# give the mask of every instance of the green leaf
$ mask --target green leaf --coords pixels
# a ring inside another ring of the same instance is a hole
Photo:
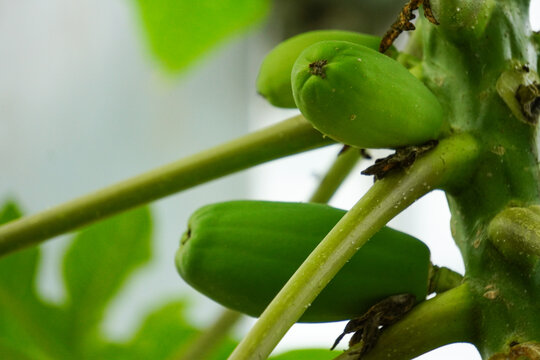
[[[107,340],[99,330],[105,309],[127,278],[150,258],[151,230],[150,211],[146,208],[141,208],[110,219],[90,227],[76,235],[65,256],[63,264],[63,272],[69,298],[67,304],[61,306],[44,303],[35,291],[36,273],[40,257],[40,248],[31,248],[0,258],[0,356],[1,360],[124,359],[175,359],[201,332],[186,321],[184,316],[185,304],[181,301],[170,302],[148,315],[135,336],[126,343],[114,343]],[[0,225],[22,215],[15,203],[9,201],[0,210]],[[223,360],[231,353],[237,342],[226,340],[218,347],[209,360]]]
[[[303,349],[301,350],[294,350],[275,356],[271,357],[270,360],[329,360],[333,359],[342,353],[341,351],[331,351],[327,349]]]
[[[94,332],[103,316],[105,308],[127,278],[136,268],[147,262],[150,258],[151,219],[148,208],[140,208],[99,223],[83,231],[76,236],[72,245],[65,256],[63,270],[69,299],[68,306],[75,341],[82,338],[81,335],[87,332]]]
[[[12,296],[25,296],[33,290],[32,287],[22,287],[21,284],[29,284],[32,282],[36,269],[39,252],[37,248],[31,248],[24,251],[18,252],[11,256],[0,258],[0,283],[2,286],[2,290],[8,291]],[[8,201],[0,211],[0,225],[16,219],[22,216],[20,209],[13,201]],[[12,271],[16,267],[18,271]]]
[[[98,358],[109,358],[117,360],[144,359],[178,359],[187,346],[199,335],[201,331],[188,324],[185,319],[184,313],[187,305],[182,301],[177,301],[165,305],[149,315],[145,320],[140,329],[131,341],[122,345],[115,345],[111,346],[101,353]],[[212,354],[207,360],[223,360],[232,352],[237,342],[227,339]]]
[[[63,316],[61,310],[43,303],[38,299],[34,285],[37,266],[40,256],[39,248],[30,248],[5,257],[0,258],[0,353],[3,359],[41,359],[64,358],[69,354],[58,339],[64,337],[65,333],[60,320]],[[21,216],[21,212],[14,202],[8,201],[0,211],[0,224],[13,220]]]
[[[232,35],[238,34],[259,21],[267,14],[269,7],[269,0],[264,0],[137,0],[142,20],[151,49],[166,69],[173,71],[182,71],[209,50]]]

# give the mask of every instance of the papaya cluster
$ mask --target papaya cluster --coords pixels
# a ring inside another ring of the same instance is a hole
[[[373,36],[343,31],[313,31],[296,36],[281,43],[268,54],[262,63],[257,81],[257,90],[272,104],[279,107],[297,108],[315,128],[336,141],[359,148],[395,148],[422,144],[442,137],[448,128],[442,107],[434,94],[395,59],[397,52],[394,48],[389,49],[389,55],[377,52],[380,39]]]
[[[431,91],[396,60],[397,52],[392,46],[386,55],[378,52],[380,39],[373,36],[343,31],[315,31],[296,36],[278,45],[263,61],[257,81],[257,89],[270,103],[278,107],[297,108],[314,127],[327,136],[350,146],[361,148],[396,148],[422,144],[441,137],[448,127],[440,104]],[[255,317],[259,316],[288,280],[331,229],[338,223],[346,211],[321,204],[250,201],[231,201],[204,206],[192,215],[176,256],[177,269],[184,280],[194,288],[224,306]],[[414,295],[418,303],[427,296],[430,264],[430,252],[422,241],[385,226],[363,246],[324,289],[302,316],[300,322],[322,322],[346,320],[360,316],[376,303],[390,296],[405,293]]]
[[[194,288],[224,306],[252,316],[258,317],[288,280],[318,244],[343,216],[346,211],[321,204],[256,201],[231,201],[204,206],[196,211],[191,217],[176,256],[177,269],[184,280]],[[430,253],[426,245],[418,239],[385,226],[362,247],[325,288],[302,316],[300,322],[326,322],[350,319],[360,316],[374,304],[390,296],[404,293],[413,294],[418,302],[424,300],[427,294]]]

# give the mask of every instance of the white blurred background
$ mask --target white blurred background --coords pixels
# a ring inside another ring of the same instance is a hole
[[[0,162],[3,168],[0,178],[0,199],[10,196],[18,200],[27,213],[33,213],[161,165],[282,119],[295,113],[273,108],[255,93],[254,83],[260,61],[272,45],[262,26],[245,36],[236,37],[207,56],[188,72],[178,78],[164,75],[147,49],[133,2],[125,0],[0,0]],[[126,339],[141,321],[139,316],[167,298],[190,297],[194,309],[190,319],[201,327],[209,324],[220,308],[185,285],[176,273],[173,257],[189,214],[204,203],[241,198],[295,201],[306,201],[320,178],[340,149],[331,147],[260,166],[170,197],[153,205],[155,224],[155,260],[128,283],[109,311],[103,330],[115,339]],[[391,222],[392,226],[422,239],[430,246],[433,263],[463,272],[463,265],[450,235],[448,210],[442,193],[434,191]],[[63,302],[64,296],[59,266],[66,237],[46,243],[38,290],[49,302]],[[277,348],[276,352],[304,346],[329,348],[343,328],[344,322],[322,325],[295,325]],[[348,209],[372,183],[371,178],[358,175],[367,163],[362,163],[332,201],[332,205]],[[475,350],[470,345],[452,345],[425,355],[420,359],[480,359]],[[531,9],[533,29],[540,30],[540,0],[533,0]],[[253,320],[246,320],[236,329],[240,337],[249,329]]]

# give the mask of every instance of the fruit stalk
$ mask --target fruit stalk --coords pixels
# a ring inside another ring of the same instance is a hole
[[[361,156],[360,150],[353,148],[346,148],[339,153],[334,162],[322,179],[319,185],[310,198],[309,201],[319,203],[327,203],[332,197],[345,179],[356,165]]]
[[[194,341],[189,344],[187,348],[183,349],[168,360],[203,360],[207,359],[209,354],[219,345],[223,338],[227,336],[232,327],[244,316],[240,313],[229,309],[224,309],[212,325],[204,330]]]
[[[467,179],[476,161],[477,144],[470,136],[464,134],[441,141],[437,147],[420,159],[409,169],[389,176],[382,180],[376,182],[373,186],[351,210],[344,216],[306,260],[269,305],[251,330],[231,355],[228,360],[265,359],[270,353],[291,326],[297,321],[319,293],[341,268],[366,241],[389,221],[416,200],[435,188],[454,185]]]
[[[81,227],[115,214],[158,199],[234,172],[272,160],[330,144],[331,140],[322,136],[301,116],[296,116],[272,126],[185,158],[175,162],[41,212],[9,223],[0,227],[0,256],[30,246],[35,245],[47,239]]]

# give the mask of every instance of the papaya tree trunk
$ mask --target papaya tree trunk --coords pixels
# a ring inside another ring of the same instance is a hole
[[[462,253],[466,269],[465,277],[477,305],[476,315],[470,320],[476,328],[477,338],[473,341],[484,359],[540,358],[540,271],[537,254],[519,241],[520,236],[508,230],[509,226],[521,226],[511,219],[504,223],[498,222],[497,231],[488,231],[493,218],[507,208],[526,208],[539,203],[539,179],[537,149],[537,124],[540,111],[540,84],[537,73],[538,50],[534,45],[533,34],[529,25],[529,0],[435,0],[430,3],[440,25],[433,25],[422,19],[423,37],[415,41],[422,42],[424,81],[436,95],[445,109],[454,132],[467,132],[475,137],[480,145],[480,161],[468,185],[446,190],[452,217],[451,223],[453,236]],[[534,233],[540,226],[538,222],[531,221],[527,226]],[[528,240],[533,248],[539,245],[536,234]]]

